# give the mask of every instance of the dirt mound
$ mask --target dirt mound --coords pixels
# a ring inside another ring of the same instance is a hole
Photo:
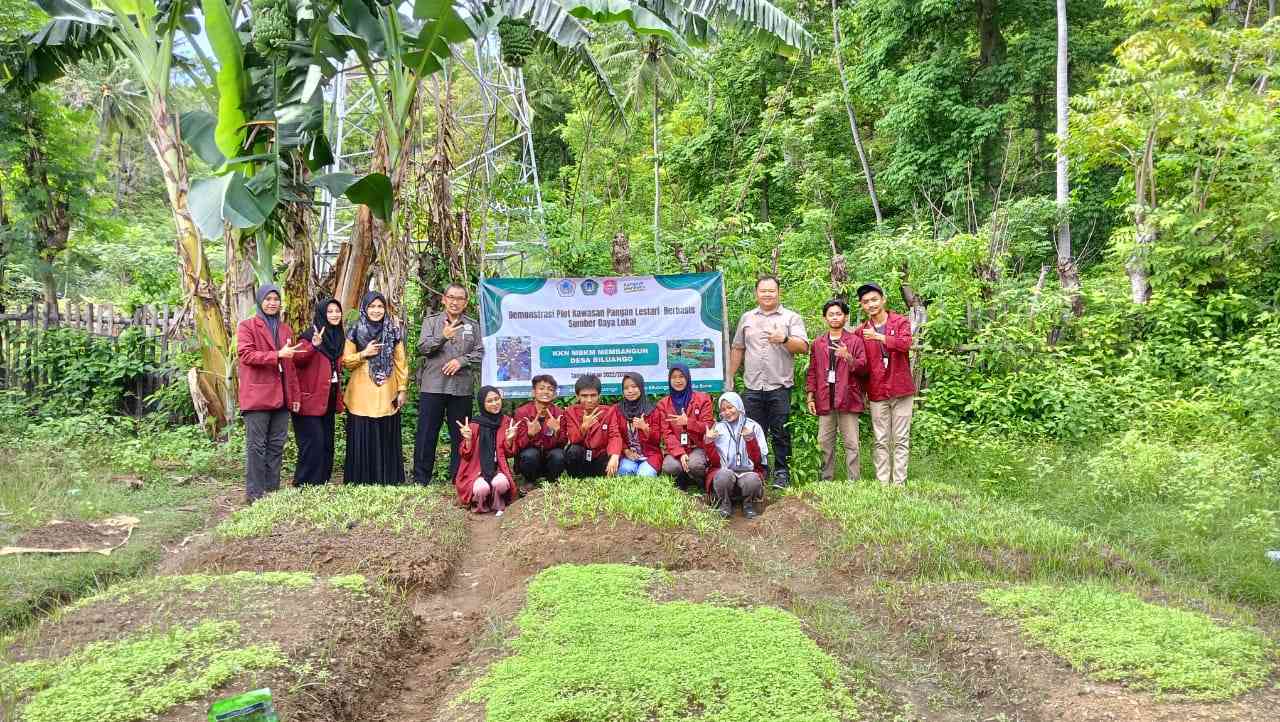
[[[0,549],[0,554],[44,552],[94,552],[106,554],[127,542],[140,519],[130,516],[118,516],[96,523],[91,523],[79,520],[52,520],[42,526],[30,530],[21,535],[14,546]]]
[[[722,535],[703,535],[681,529],[657,529],[623,519],[599,519],[564,528],[556,520],[541,513],[534,492],[520,504],[515,505],[503,519],[502,543],[505,549],[504,556],[522,576],[529,577],[548,567],[559,564],[620,563],[660,567],[675,570],[711,568],[735,568],[739,566],[735,552]]]
[[[310,527],[290,524],[264,537],[221,540],[209,535],[197,541],[183,553],[167,561],[163,569],[169,573],[249,571],[307,571],[323,575],[359,573],[374,578],[379,578],[401,587],[432,591],[446,586],[457,553],[443,548],[427,539],[375,528],[356,528],[344,533],[322,532]]]
[[[285,667],[239,674],[204,697],[176,704],[153,718],[164,722],[204,721],[206,710],[214,700],[252,688],[271,687],[281,718],[299,722],[365,722],[367,705],[385,693],[385,680],[395,676],[401,667],[401,652],[414,635],[415,620],[375,587],[333,583],[303,575],[278,575],[285,579],[259,575],[240,574],[224,576],[161,577],[115,587],[111,591],[74,607],[19,638],[4,652],[14,663],[33,660],[57,660],[97,642],[109,642],[146,635],[171,635],[207,622],[235,622],[241,645],[274,644],[289,662]],[[138,679],[139,692],[153,683]]]

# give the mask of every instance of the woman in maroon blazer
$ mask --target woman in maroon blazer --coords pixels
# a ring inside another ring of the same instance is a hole
[[[335,415],[344,411],[341,386],[341,362],[345,341],[342,306],[335,298],[321,300],[315,307],[312,328],[300,334],[299,352],[294,358],[301,392],[300,407],[292,416],[293,426],[298,448],[298,460],[294,478],[297,486],[327,484],[331,478],[335,451]]]
[[[246,429],[246,501],[251,503],[267,493],[278,489],[284,445],[287,438],[290,412],[300,410],[301,394],[293,359],[299,348],[292,345],[292,331],[280,316],[282,294],[274,284],[265,284],[258,291],[256,297],[258,311],[256,315],[241,322],[237,327],[238,398]]]

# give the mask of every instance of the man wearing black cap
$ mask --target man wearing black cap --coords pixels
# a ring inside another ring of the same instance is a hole
[[[866,384],[874,435],[874,459],[877,478],[882,484],[905,485],[906,481],[911,420],[915,388],[911,373],[909,354],[912,343],[911,325],[906,317],[888,311],[885,305],[885,294],[880,286],[869,282],[856,289],[859,303],[867,318],[858,330],[865,342],[867,373]]]

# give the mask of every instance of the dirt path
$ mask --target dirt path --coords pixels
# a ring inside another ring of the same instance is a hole
[[[411,597],[410,606],[418,621],[418,645],[403,661],[406,672],[396,695],[386,700],[375,719],[403,722],[431,719],[455,679],[465,671],[468,658],[488,641],[496,647],[505,638],[508,622],[523,603],[523,587],[527,577],[514,570],[501,556],[502,519],[491,515],[470,515],[468,519],[468,543],[459,557],[448,586],[439,592]]]

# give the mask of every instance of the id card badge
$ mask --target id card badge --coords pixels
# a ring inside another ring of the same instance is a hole
[[[834,369],[829,369],[827,373],[827,383],[836,383],[836,374]]]
[[[338,383],[338,376],[336,372],[337,371],[333,371],[331,375],[331,378],[330,383],[333,384]]]
[[[680,435],[680,446],[687,446],[689,442],[688,441],[688,436],[687,432],[682,432]]]
[[[593,458],[593,449],[587,449],[586,452],[585,459],[587,462],[591,462]]]
[[[882,356],[882,362],[883,366],[887,369],[889,364],[889,358],[886,356]]]

